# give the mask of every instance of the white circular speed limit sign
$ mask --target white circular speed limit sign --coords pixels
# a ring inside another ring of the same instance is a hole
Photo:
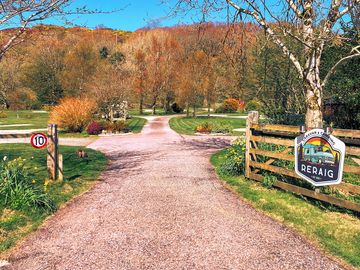
[[[36,133],[31,136],[31,141],[30,139],[31,145],[35,148],[40,149],[46,147],[48,140],[46,134],[42,133]]]

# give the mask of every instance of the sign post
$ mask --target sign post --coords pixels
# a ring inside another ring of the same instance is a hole
[[[294,149],[295,157],[295,170],[298,175],[316,187],[330,185],[338,184],[341,182],[342,178],[345,154],[345,144],[340,140],[321,129],[313,129],[295,138],[295,145]]]
[[[55,180],[57,179],[58,171],[58,163],[59,165],[58,158],[58,128],[56,124],[49,124],[48,127],[48,134],[47,155],[47,167],[49,175],[50,180]]]

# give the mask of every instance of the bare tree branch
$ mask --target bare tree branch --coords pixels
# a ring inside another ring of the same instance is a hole
[[[244,13],[251,16],[265,29],[266,33],[268,33],[273,42],[279,46],[285,56],[289,57],[298,72],[300,78],[302,79],[304,76],[304,71],[298,59],[297,58],[288,48],[276,35],[275,33],[267,23],[264,18],[261,17],[257,12],[242,8],[236,4],[231,0],[226,0],[228,3],[240,12]]]
[[[322,87],[325,87],[329,80],[331,76],[335,73],[338,66],[343,64],[345,62],[351,59],[358,57],[360,57],[360,46],[356,46],[358,47],[353,48],[351,52],[352,54],[342,58],[329,70],[327,74],[323,80],[322,85]]]

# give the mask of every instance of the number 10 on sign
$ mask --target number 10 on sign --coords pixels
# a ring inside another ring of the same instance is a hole
[[[48,140],[47,136],[43,133],[36,133],[32,135],[30,140],[31,144],[34,148],[39,149],[46,147]]]

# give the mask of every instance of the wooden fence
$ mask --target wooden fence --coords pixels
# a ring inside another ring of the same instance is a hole
[[[289,183],[283,181],[279,178],[273,185],[274,186],[297,194],[306,196],[338,206],[360,212],[360,204],[347,200],[338,198],[321,192],[319,188],[313,189],[308,185],[299,186],[303,180],[295,173],[294,168],[289,169],[284,167],[276,166],[276,161],[279,160],[294,162],[294,138],[301,134],[299,126],[259,124],[259,113],[254,111],[249,113],[247,122],[246,135],[245,177],[262,182],[264,177],[261,173],[265,171],[274,173],[288,177],[293,180]],[[346,157],[353,156],[360,156],[360,130],[333,129],[332,134],[342,140],[346,145]],[[356,195],[360,194],[360,186],[344,182],[329,187],[334,191],[339,191],[346,194]],[[360,178],[360,166],[344,165],[344,172],[356,175]],[[259,146],[263,143],[274,145],[281,146],[282,152],[275,152],[262,149]],[[265,156],[266,161],[261,163]]]

